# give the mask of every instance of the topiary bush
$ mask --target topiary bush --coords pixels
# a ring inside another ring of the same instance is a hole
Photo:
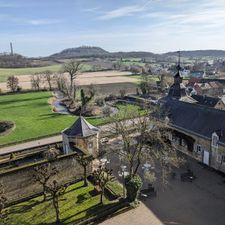
[[[127,199],[129,202],[133,202],[136,201],[141,187],[142,187],[142,181],[140,176],[136,175],[132,177],[131,176],[127,176],[125,179],[125,184],[127,192]]]

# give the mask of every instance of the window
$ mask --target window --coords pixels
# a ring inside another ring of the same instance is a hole
[[[90,147],[88,148],[93,148],[93,142],[90,142],[88,146]]]
[[[194,149],[197,154],[201,154],[202,153],[202,149],[201,145],[197,145],[199,144],[195,145],[195,148]]]
[[[184,148],[186,146],[186,142],[183,138],[181,141],[181,144]]]
[[[168,138],[171,142],[173,140],[173,136],[172,133],[170,133],[168,134]]]
[[[221,158],[221,163],[225,163],[225,155],[222,155]]]
[[[197,145],[196,150],[197,152],[201,152],[201,145]]]
[[[218,141],[219,139],[218,135],[214,132],[212,135],[212,146],[214,147],[218,147]]]

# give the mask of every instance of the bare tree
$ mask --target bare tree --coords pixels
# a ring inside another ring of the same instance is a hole
[[[122,89],[118,92],[120,92],[121,99],[122,97],[123,99],[126,94],[126,90],[124,89]]]
[[[56,74],[54,75],[54,79],[56,83],[57,89],[62,92],[62,93],[68,97],[70,97],[70,85],[68,81],[64,75],[65,74],[59,73],[61,74]]]
[[[93,85],[90,85],[88,88],[87,93],[87,95],[83,89],[81,89],[80,94],[81,97],[82,109],[80,110],[85,111],[86,109],[86,107],[88,104],[94,97],[96,93],[96,91]]]
[[[141,90],[143,95],[151,93],[150,92],[151,88],[151,84],[152,82],[149,75],[145,74],[142,74],[141,78],[142,78],[141,82],[140,82],[139,86]]]
[[[17,91],[19,82],[18,78],[15,76],[10,76],[9,78],[8,76],[7,83],[7,88],[8,88],[13,92]]]
[[[35,74],[31,76],[31,85],[34,90],[38,90],[39,91],[40,90],[40,86],[42,81],[41,76],[41,74],[37,73],[35,73]]]
[[[128,120],[124,119],[127,117],[127,112],[122,120],[118,117],[114,117],[112,120],[113,123],[110,129],[113,134],[121,137],[123,144],[122,149],[113,150],[117,155],[118,153],[128,166],[129,173],[132,178],[137,174],[138,170],[142,162],[148,161],[154,164],[158,163],[162,171],[162,177],[165,182],[166,175],[172,165],[178,166],[178,161],[175,150],[172,146],[168,140],[169,127],[162,121],[157,120],[155,116],[151,116],[146,117],[142,116],[138,113],[132,113],[128,116],[133,119]]]
[[[164,74],[160,74],[162,75],[158,76],[158,78],[160,82],[160,87],[161,91],[164,91],[165,89],[173,84],[173,77],[169,75]]]
[[[83,155],[78,155],[77,154],[76,159],[81,166],[82,166],[84,170],[84,175],[83,173],[84,179],[84,186],[88,186],[87,177],[87,167],[91,162],[93,159],[93,157],[91,156],[86,156],[82,154]]]
[[[2,183],[0,183],[0,219],[4,219],[5,217],[5,215],[3,213],[5,206],[6,206],[7,198],[5,194],[5,190]]]
[[[58,170],[49,163],[45,164],[43,164],[39,166],[34,167],[34,172],[33,177],[35,181],[42,185],[43,189],[43,193],[44,197],[43,200],[44,202],[47,198],[46,187],[47,189],[47,184],[51,177],[57,174],[58,172]]]
[[[93,176],[95,180],[99,186],[101,190],[100,200],[100,204],[103,204],[103,197],[105,188],[108,182],[112,180],[113,179],[112,176],[112,170],[108,169],[107,168],[103,166],[99,166],[99,168],[93,172]]]
[[[47,71],[42,72],[42,75],[44,79],[45,79],[48,84],[50,92],[52,90],[52,86],[53,74],[50,70],[45,70]]]
[[[74,91],[75,94],[75,90],[76,88],[74,84],[74,80],[75,80],[82,66],[81,62],[72,60],[68,62],[63,65],[63,72],[67,73],[69,74],[70,82],[70,97],[72,97]]]
[[[60,224],[60,216],[59,201],[59,197],[63,195],[65,192],[68,186],[69,185],[63,185],[59,184],[56,180],[53,180],[52,183],[48,184],[46,187],[46,191],[52,196],[52,200],[56,215],[56,224]]]

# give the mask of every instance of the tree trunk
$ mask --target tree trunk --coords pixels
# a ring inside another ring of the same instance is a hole
[[[58,201],[58,197],[53,197],[53,205],[55,209],[56,215],[56,224],[59,224],[60,222],[60,217],[59,213],[60,215]]]
[[[76,89],[75,84],[73,87],[74,91],[73,96],[75,102],[76,99]]]
[[[51,81],[49,81],[49,90],[52,91]]]
[[[87,187],[88,186],[87,177],[87,169],[85,165],[84,168],[84,186]]]
[[[47,199],[46,187],[47,186],[43,185],[43,201],[46,201]]]
[[[105,188],[101,187],[102,189],[100,197],[100,204],[103,204],[103,201],[104,189]]]
[[[73,78],[71,74],[70,76],[70,98],[72,98],[73,86]]]

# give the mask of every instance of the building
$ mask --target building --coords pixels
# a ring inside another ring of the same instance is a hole
[[[222,99],[218,99],[202,96],[191,96],[191,99],[186,99],[186,101],[181,101],[186,96],[182,96],[182,92],[180,88],[180,83],[177,81],[182,81],[178,72],[174,78],[174,83],[171,87],[168,95],[160,100],[160,110],[162,118],[167,121],[172,129],[172,132],[168,134],[171,142],[176,149],[217,170],[225,172],[225,111],[218,108],[218,104],[221,103]]]
[[[75,122],[72,126],[62,131],[63,143],[63,150],[65,154],[68,154],[78,150],[78,149],[83,151],[83,152],[91,155],[95,157],[97,157],[99,152],[99,129],[88,123],[81,115]]]
[[[206,75],[204,71],[191,71],[190,73],[190,77],[200,78],[204,78]]]
[[[201,105],[184,102],[174,99],[170,99],[162,106],[161,111],[168,121],[173,131],[170,135],[170,139],[177,150],[181,151],[186,154],[207,165],[225,173],[225,111]]]

